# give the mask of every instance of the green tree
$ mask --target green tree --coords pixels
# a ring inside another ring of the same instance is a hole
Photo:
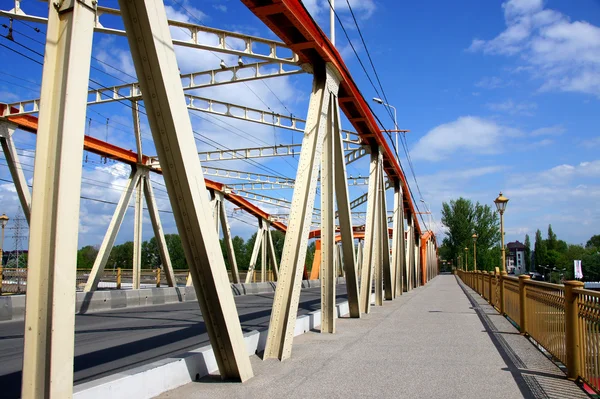
[[[600,249],[600,235],[594,235],[588,240],[586,244],[586,248],[595,248]]]
[[[273,244],[278,265],[280,264],[284,245],[285,241],[285,233],[282,232],[277,230],[272,230],[271,233]]]
[[[133,259],[133,241],[128,241],[122,244],[113,246],[106,265],[107,268],[115,268],[132,269]]]
[[[546,246],[548,251],[557,249],[557,242],[558,242],[556,234],[553,232],[551,224],[549,224],[548,229]]]
[[[310,273],[311,271],[316,249],[316,242],[314,241],[308,245],[305,263],[307,272]]]
[[[567,251],[568,249],[568,244],[563,240],[558,240],[556,250],[561,254]]]
[[[538,229],[536,233],[534,248],[534,269],[536,269],[540,266],[545,266],[547,263],[547,249],[546,244],[542,237],[540,230]]]
[[[178,234],[166,234],[165,239],[170,258],[174,269],[187,269],[188,267],[180,237]],[[142,243],[142,267],[154,268],[160,266],[162,262],[161,261],[160,254],[155,236],[151,238],[151,239]]]
[[[455,263],[459,255],[464,256],[464,248],[469,247],[469,269],[473,268],[472,250],[473,246],[472,234],[477,233],[477,261],[478,269],[485,270],[491,270],[498,265],[500,257],[498,251],[494,251],[494,247],[497,247],[500,239],[499,222],[496,214],[489,205],[473,204],[470,200],[462,198],[442,204],[442,223],[447,227],[446,236],[443,241],[445,259],[453,259]]]
[[[525,238],[525,242],[524,244],[526,248],[525,251],[525,259],[526,269],[527,271],[531,271],[531,245],[530,238],[528,234],[526,234]]]
[[[554,250],[548,250],[547,253],[547,260],[546,264],[550,266],[551,267],[556,267],[559,263],[560,257],[561,255],[559,251],[552,249]]]
[[[234,250],[239,271],[240,270],[247,270],[249,264],[250,254],[247,253],[246,249],[246,245],[243,238],[235,235],[232,239],[232,243]]]
[[[77,268],[86,269],[90,269],[92,268],[98,253],[98,247],[89,245],[85,246],[78,250],[77,255]]]

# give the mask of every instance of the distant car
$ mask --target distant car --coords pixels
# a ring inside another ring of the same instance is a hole
[[[528,272],[527,274],[529,275],[532,280],[540,281],[544,281],[544,277],[541,273],[535,272]]]

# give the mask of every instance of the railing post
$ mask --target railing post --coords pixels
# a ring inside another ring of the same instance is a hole
[[[578,317],[578,297],[577,293],[573,292],[574,288],[583,288],[585,283],[573,280],[564,282],[565,290],[565,320],[567,363],[567,377],[571,380],[576,380],[581,374],[582,362],[580,350],[581,343],[580,341]]]
[[[1,264],[0,265],[0,295],[2,294],[2,290],[3,276],[3,268]],[[1,263],[1,259],[0,257],[0,261]]]
[[[490,271],[488,273],[489,276],[488,281],[488,301],[494,308],[494,299],[492,293],[492,289],[493,283],[492,285],[492,280],[495,276],[494,272]]]
[[[519,295],[520,319],[519,328],[522,335],[527,335],[527,317],[526,296],[527,288],[526,283],[531,277],[527,275],[519,275]]]
[[[504,283],[504,279],[507,275],[507,271],[502,271],[500,274],[498,283],[500,284],[499,288],[500,296],[500,302],[499,306],[500,310],[500,313],[504,316],[506,315],[505,310],[505,298]]]
[[[117,268],[117,275],[116,279],[117,289],[121,289],[121,282],[122,274],[122,270],[119,266],[119,268]]]
[[[158,288],[160,287],[161,277],[161,269],[157,267],[156,272],[156,287]]]
[[[482,297],[488,301],[489,303],[489,298],[488,294],[489,292],[486,288],[486,279],[488,276],[488,275],[487,271],[481,271],[482,275],[482,288],[481,286],[482,292]]]

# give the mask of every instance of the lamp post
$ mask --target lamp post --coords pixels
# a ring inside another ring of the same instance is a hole
[[[468,272],[468,247],[465,247],[465,267]]]
[[[477,271],[476,256],[476,243],[478,236],[475,232],[472,236],[474,244],[474,270]]]
[[[393,109],[394,113],[394,127],[396,135],[396,155],[399,160],[399,154],[398,150],[399,146],[398,137],[398,130],[397,117],[396,108],[393,106],[384,102],[382,99],[374,97],[372,100],[377,103]]]
[[[501,242],[502,264],[502,271],[506,273],[506,262],[504,242],[504,232],[503,215],[507,205],[509,199],[503,196],[501,191],[499,195],[494,201],[496,205],[497,209],[500,214],[501,230]]]
[[[5,227],[9,220],[9,217],[5,214],[3,213],[0,217],[0,223],[2,230],[1,234],[0,247],[0,267],[4,266],[3,265],[3,251],[4,237],[4,233]]]

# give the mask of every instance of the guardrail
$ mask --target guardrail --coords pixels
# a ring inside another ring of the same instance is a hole
[[[27,268],[6,268],[0,267],[0,294],[22,294],[26,293],[27,287]],[[131,288],[133,281],[133,270],[117,268],[115,269],[105,269],[98,288],[113,288],[118,289],[127,288]],[[167,281],[166,276],[163,269],[157,268],[155,269],[142,269],[140,275],[140,284],[146,286],[150,285],[158,287],[167,287]],[[82,291],[89,277],[90,269],[77,269],[76,286],[76,290]],[[189,269],[176,269],[174,272],[177,286],[185,286],[187,281],[187,277],[189,273]],[[261,282],[262,278],[260,270],[253,273],[252,282]],[[273,271],[267,271],[265,281],[275,281]],[[240,281],[245,281],[246,273],[240,271]],[[229,276],[230,282],[234,281],[230,271]]]
[[[536,281],[532,281],[529,276],[509,277],[506,273],[456,270],[460,279],[484,298],[501,313],[517,325],[521,334],[530,337],[557,360],[567,367],[567,377],[572,380],[582,380],[597,392],[600,392],[600,292],[583,289],[583,282],[575,281],[567,281],[562,285]]]

